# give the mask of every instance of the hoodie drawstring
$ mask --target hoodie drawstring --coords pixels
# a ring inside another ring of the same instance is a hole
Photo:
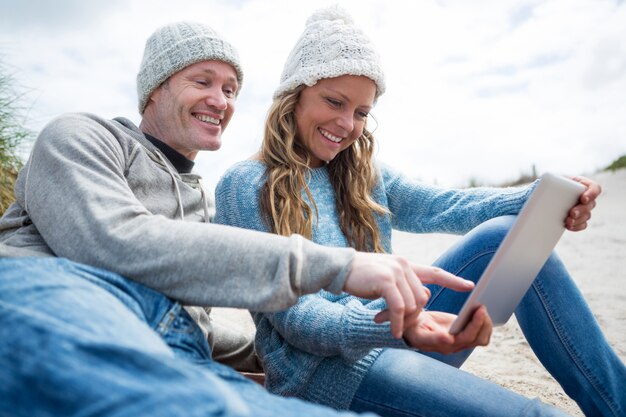
[[[171,177],[174,184],[175,189],[179,208],[180,216],[181,220],[184,220],[184,210],[182,201],[182,197],[180,191],[175,174],[174,173],[165,159],[161,154],[162,153],[156,150],[156,154],[166,168]]]
[[[205,224],[210,222],[209,209],[207,200],[204,187],[200,178],[198,178],[198,184],[200,189],[204,212],[204,220]]]

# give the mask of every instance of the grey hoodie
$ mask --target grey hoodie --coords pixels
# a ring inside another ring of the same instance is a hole
[[[187,305],[249,308],[258,311],[277,311],[294,304],[298,296],[324,289],[338,293],[342,288],[354,256],[354,250],[319,246],[297,235],[288,238],[209,223],[207,205],[199,175],[179,174],[158,149],[129,121],[124,119],[106,120],[90,114],[66,114],[52,121],[42,130],[24,167],[18,177],[15,189],[16,201],[0,220],[0,257],[24,255],[57,256],[108,270],[137,281]]]

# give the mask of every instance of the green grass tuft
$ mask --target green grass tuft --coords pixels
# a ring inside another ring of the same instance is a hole
[[[626,155],[622,155],[611,163],[611,164],[604,169],[604,171],[609,171],[613,172],[619,169],[623,169],[626,168]]]

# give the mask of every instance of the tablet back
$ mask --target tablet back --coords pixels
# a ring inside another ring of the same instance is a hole
[[[545,263],[564,231],[564,222],[570,209],[574,206],[585,189],[583,185],[567,178],[547,173],[542,176],[539,183],[519,213],[514,224],[507,234],[488,265],[476,286],[468,298],[452,327],[450,332],[456,334],[466,325],[475,309],[480,305],[485,305],[495,327],[506,323]]]

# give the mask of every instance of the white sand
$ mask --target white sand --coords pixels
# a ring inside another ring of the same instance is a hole
[[[609,341],[622,360],[626,362],[626,169],[612,173],[600,173],[592,177],[604,187],[587,230],[575,233],[566,232],[557,247],[557,251],[584,295]],[[504,326],[495,328],[490,346],[477,349],[462,368],[467,371],[513,390],[528,397],[537,397],[576,416],[583,416],[579,408],[562,390],[538,361],[524,339],[514,318]],[[394,251],[416,262],[430,263],[458,238],[448,235],[415,235],[399,232],[394,234]]]
[[[626,169],[612,173],[600,173],[592,177],[603,186],[603,192],[599,200],[588,229],[579,233],[566,232],[556,248],[589,303],[609,341],[622,360],[626,362]],[[544,369],[526,343],[513,317],[507,325],[495,329],[490,346],[476,349],[462,369],[508,388],[528,397],[537,397],[576,416],[583,415],[575,403],[564,394],[560,387]],[[417,262],[430,264],[458,238],[450,235],[415,235],[394,231],[393,242],[395,252]],[[232,325],[253,332],[253,325],[248,319],[247,312],[230,309],[214,309],[213,317],[219,320],[228,320]]]

